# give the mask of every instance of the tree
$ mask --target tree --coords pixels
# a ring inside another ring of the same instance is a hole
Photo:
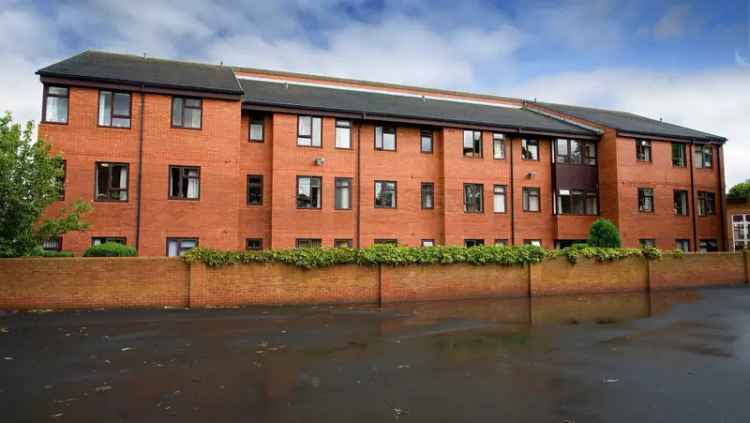
[[[587,242],[591,247],[616,248],[621,248],[621,241],[618,229],[612,222],[606,219],[597,219],[591,226]]]
[[[61,180],[63,173],[62,159],[58,156],[50,156],[50,146],[41,140],[33,141],[33,123],[29,122],[25,125],[13,122],[11,114],[7,112],[0,120],[0,257],[14,257],[31,255],[40,250],[42,240],[58,236],[69,231],[88,229],[88,225],[80,220],[81,215],[91,210],[90,204],[79,201],[74,203],[70,211],[63,210],[58,218],[49,219],[39,222],[44,210],[52,203],[58,199],[62,189]]]
[[[729,191],[727,198],[730,199],[746,199],[750,198],[750,178],[744,182],[734,185]]]

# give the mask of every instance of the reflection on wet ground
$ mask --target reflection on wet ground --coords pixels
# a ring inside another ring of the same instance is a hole
[[[396,304],[380,308],[368,306],[275,307],[216,310],[112,311],[6,315],[0,318],[0,408],[4,421],[161,421],[172,418],[182,421],[430,421],[586,421],[749,421],[744,392],[749,382],[750,289],[734,288],[696,291]]]

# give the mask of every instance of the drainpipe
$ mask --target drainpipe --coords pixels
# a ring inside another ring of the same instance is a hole
[[[514,159],[513,150],[513,138],[511,138],[509,156],[510,154],[510,201],[511,223],[511,233],[510,246],[515,246],[515,217],[514,194],[514,174],[513,157]]]
[[[144,91],[145,87],[141,86],[140,100],[139,148],[138,171],[136,211],[136,222],[135,245],[138,254],[140,255],[140,241],[141,213],[142,181],[143,148],[144,138],[144,113],[145,95]]]
[[[719,205],[718,205],[720,217],[721,233],[721,251],[728,251],[729,249],[726,237],[728,228],[725,227],[726,221],[724,206],[725,196],[725,189],[722,168],[723,164],[722,159],[723,156],[722,151],[722,147],[719,143],[717,146],[717,165],[719,196]]]
[[[689,145],[688,151],[690,171],[691,195],[691,205],[692,209],[691,213],[692,215],[693,249],[694,253],[698,251],[697,230],[697,225],[696,216],[697,212],[695,200],[695,192],[694,171],[693,154],[694,142],[695,141],[691,140]]]
[[[364,121],[365,116],[363,113],[362,118],[363,120],[358,123],[357,128],[357,152],[356,161],[357,159],[356,168],[357,192],[356,217],[356,248],[361,248],[360,242],[361,234],[361,189],[362,185],[361,180],[361,140],[360,135],[362,122]]]

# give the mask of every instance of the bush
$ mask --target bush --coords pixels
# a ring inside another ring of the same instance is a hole
[[[621,239],[617,228],[611,221],[604,219],[597,219],[591,226],[587,242],[589,246],[603,248],[621,248]]]
[[[99,244],[91,247],[86,250],[83,256],[86,257],[132,257],[137,256],[137,252],[134,247],[118,243],[110,242]]]
[[[746,199],[750,198],[750,180],[737,184],[730,189],[727,195],[727,199],[733,199],[737,200],[742,199]]]
[[[74,257],[73,253],[69,251],[43,251],[34,255],[38,257],[53,258],[67,258]]]

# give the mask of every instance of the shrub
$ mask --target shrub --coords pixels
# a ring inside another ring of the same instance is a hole
[[[576,264],[579,257],[591,259],[595,259],[600,262],[605,262],[619,260],[629,257],[639,256],[651,260],[659,259],[662,255],[661,251],[653,247],[645,247],[641,249],[629,248],[604,248],[587,246],[585,247],[571,247],[556,251],[553,255],[566,257],[571,264]]]
[[[730,189],[727,195],[727,199],[746,199],[750,198],[750,180],[737,184]]]
[[[137,256],[137,252],[134,247],[118,243],[108,242],[92,246],[87,249],[83,255],[85,257],[132,257]]]
[[[621,239],[617,228],[611,221],[604,219],[597,219],[591,226],[587,242],[591,247],[610,248],[621,248]]]
[[[74,257],[73,253],[69,251],[43,251],[37,255],[35,255],[39,257],[52,258],[65,258]]]

